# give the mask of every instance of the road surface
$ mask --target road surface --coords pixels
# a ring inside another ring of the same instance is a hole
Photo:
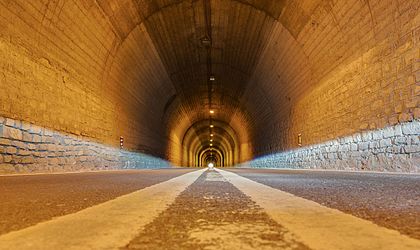
[[[162,169],[87,173],[15,176],[0,176],[0,249],[420,249],[420,175],[357,173],[322,171],[241,169],[218,169],[211,171],[204,169]]]

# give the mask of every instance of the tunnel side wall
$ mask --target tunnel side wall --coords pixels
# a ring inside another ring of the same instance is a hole
[[[123,150],[98,143],[82,137],[58,132],[12,119],[0,118],[0,174],[23,173],[50,172],[70,172],[100,170],[129,169],[146,168],[155,168],[170,167],[170,163],[159,158],[140,153]]]
[[[11,125],[17,134],[26,135],[24,142],[19,138],[2,138],[1,150],[18,151],[11,164],[10,154],[5,154],[0,160],[5,168],[21,171],[19,163],[28,162],[28,171],[60,171],[64,170],[114,168],[121,167],[121,158],[133,156],[114,149],[119,147],[120,136],[124,137],[124,148],[163,158],[165,143],[164,131],[160,114],[168,97],[172,95],[174,90],[158,55],[143,25],[128,26],[126,32],[119,33],[95,1],[58,1],[54,2],[26,1],[0,1],[0,117],[9,118],[9,125],[4,126],[7,132],[10,124],[18,124],[22,121],[42,127],[42,131],[52,131],[54,136],[32,133],[28,133],[18,125]],[[74,159],[69,159],[70,164],[63,159],[64,150],[73,153],[81,151],[90,152],[82,155],[86,160],[76,159],[77,163],[81,162],[83,166],[72,166]],[[74,145],[65,148],[61,141],[71,135],[77,147],[73,150]],[[42,140],[51,140],[50,151]],[[104,167],[99,164],[103,159],[106,163]],[[134,162],[142,162],[140,155]],[[149,167],[146,163],[136,167]],[[31,141],[32,136],[41,142]]]
[[[382,130],[389,127],[397,128],[402,124],[420,119],[420,97],[419,30],[420,19],[418,1],[405,1],[403,7],[392,1],[350,1],[338,1],[329,9],[322,5],[316,6],[309,22],[305,23],[300,33],[296,34],[279,22],[274,29],[252,79],[252,84],[248,89],[246,99],[253,100],[248,106],[254,115],[256,124],[258,133],[254,137],[256,158],[278,156],[279,166],[287,165],[282,162],[291,162],[293,166],[327,168],[334,169],[341,168],[362,169],[385,169],[392,171],[410,170],[410,167],[398,162],[405,157],[419,158],[418,151],[405,154],[406,150],[414,150],[415,146],[405,149],[391,139],[391,147],[397,147],[399,152],[398,160],[375,155],[380,161],[363,155],[367,143],[375,145],[378,140],[364,141],[352,141],[360,152],[351,152],[346,155],[352,159],[337,165],[335,159],[326,158],[325,162],[308,162],[312,158],[301,155],[318,155],[323,153],[320,148],[327,148],[331,145],[342,145],[339,138],[356,138],[363,134],[380,135]],[[414,135],[402,134],[398,140],[410,140],[419,136],[418,132]],[[342,13],[336,22],[332,22],[335,13]],[[302,156],[301,163],[297,164],[298,155]],[[299,134],[301,139],[302,149],[298,143]],[[377,149],[374,145],[370,152],[374,153]],[[395,150],[385,146],[385,150]]]
[[[385,171],[398,172],[411,172],[416,173],[420,172],[420,121],[416,120],[415,121],[404,123],[378,130],[368,131],[357,133],[351,136],[342,137],[337,139],[318,144],[307,146],[294,150],[264,156],[248,162],[238,165],[238,167],[271,168],[283,168],[324,169],[351,170]]]

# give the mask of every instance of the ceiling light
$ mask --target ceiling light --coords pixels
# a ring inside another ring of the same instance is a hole
[[[211,134],[209,135],[212,137],[215,135]]]
[[[213,139],[210,139],[210,142],[213,142]]]
[[[210,144],[210,146],[213,146],[213,144]]]
[[[210,125],[210,128],[213,128],[214,126],[215,125]]]
[[[210,76],[209,79],[211,81],[215,81],[216,80],[215,76]]]
[[[209,114],[214,114],[215,111],[213,110],[208,111],[211,113]]]
[[[211,39],[209,37],[205,36],[206,37],[201,38],[201,42],[203,46],[207,47],[211,46]]]

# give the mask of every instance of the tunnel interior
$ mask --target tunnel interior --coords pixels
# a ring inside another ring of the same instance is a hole
[[[362,0],[340,1],[318,0],[164,0],[30,1],[0,1],[0,140],[1,171],[6,173],[48,171],[66,171],[75,169],[128,168],[166,166],[204,167],[211,163],[218,167],[240,166],[263,167],[321,168],[386,171],[419,171],[420,67],[420,21],[418,0],[392,1]]]

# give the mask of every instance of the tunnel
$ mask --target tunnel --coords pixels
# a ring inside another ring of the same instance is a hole
[[[18,1],[1,2],[1,52],[0,97],[1,173],[59,172],[131,168],[149,168],[170,166],[199,167],[204,165],[209,154],[219,167],[237,166],[283,168],[308,168],[411,172],[419,171],[419,28],[419,2],[415,0],[400,1],[242,0],[176,0]]]
[[[420,249],[420,0],[0,0],[0,249],[311,249],[315,250],[354,249]]]

